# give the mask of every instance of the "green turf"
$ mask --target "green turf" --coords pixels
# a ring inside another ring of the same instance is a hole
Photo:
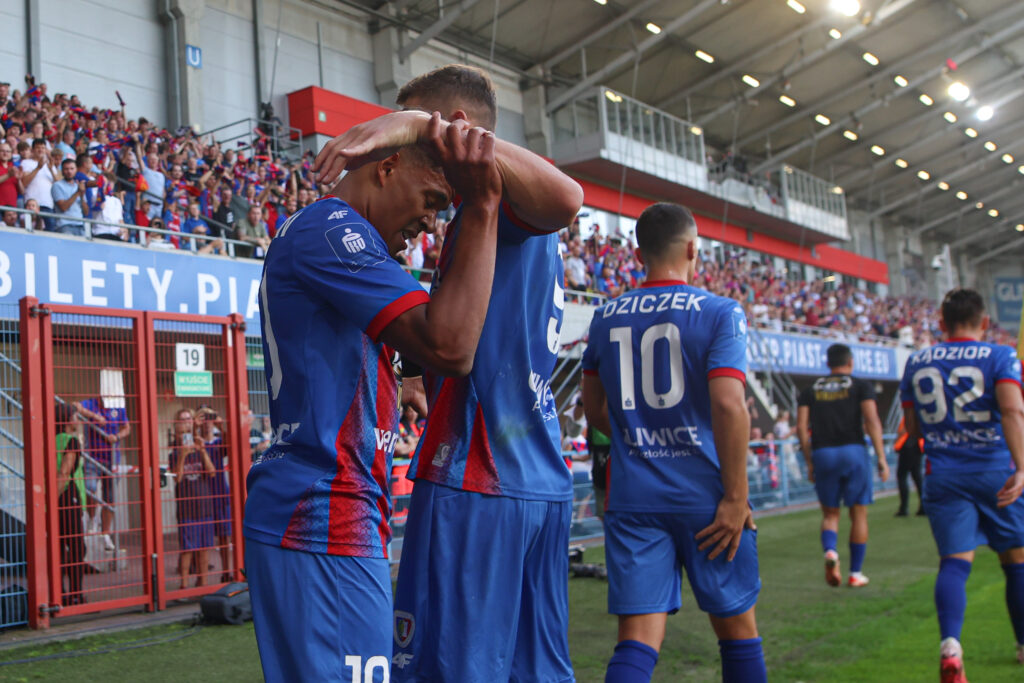
[[[872,508],[872,533],[865,570],[873,580],[866,589],[830,588],[823,582],[816,511],[761,519],[759,537],[763,586],[758,612],[771,681],[883,682],[936,681],[938,636],[931,591],[938,558],[924,518],[892,518],[896,504],[890,497]],[[151,681],[258,681],[259,667],[251,624],[243,627],[209,627],[175,642],[120,652],[0,667],[0,680]],[[1024,669],[1014,662],[1012,635],[1003,598],[1003,577],[993,553],[981,552],[968,585],[969,605],[964,637],[968,677],[979,682],[1024,681]],[[570,643],[579,682],[603,681],[604,666],[615,642],[616,620],[605,613],[606,583],[593,579],[573,579],[570,583],[571,615]],[[684,610],[669,619],[668,633],[654,681],[717,681],[720,677],[717,644],[706,618],[695,609],[691,596],[684,594]],[[186,633],[188,626],[166,626],[39,647],[0,652],[0,662],[77,650],[125,645],[145,637],[165,638]],[[587,550],[587,561],[602,561],[601,549]]]

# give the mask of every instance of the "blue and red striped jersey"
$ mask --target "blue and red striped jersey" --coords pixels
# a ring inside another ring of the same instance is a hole
[[[494,280],[487,314],[471,373],[465,378],[441,378],[425,372],[424,378],[430,413],[410,470],[410,477],[468,491],[526,499],[560,501],[573,499],[571,474],[561,456],[558,416],[550,385],[557,358],[564,305],[563,268],[558,252],[558,236],[553,233],[539,233],[517,218],[507,205],[501,208]],[[449,226],[432,287],[445,287],[444,275],[450,266],[461,227],[461,210]]]
[[[398,433],[398,381],[393,367],[394,353],[377,340],[385,327],[406,310],[429,301],[427,293],[390,255],[377,230],[343,201],[327,197],[292,215],[277,234],[266,257],[260,289],[260,313],[273,434],[271,446],[254,462],[247,479],[248,494],[244,527],[246,538],[292,549],[331,554],[378,558],[387,557],[391,505],[388,486],[393,452]]]
[[[735,301],[677,281],[651,281],[609,302],[595,311],[583,360],[584,373],[598,375],[606,393],[612,430],[607,490],[607,510],[638,512],[714,512],[724,492],[712,427],[709,380],[723,375],[746,381],[747,322],[741,307]]]

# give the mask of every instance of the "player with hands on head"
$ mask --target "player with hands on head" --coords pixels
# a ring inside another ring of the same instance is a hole
[[[868,507],[873,501],[873,482],[869,457],[864,445],[865,431],[870,438],[877,462],[879,477],[884,483],[890,475],[885,455],[874,385],[870,382],[853,376],[854,356],[849,346],[834,343],[827,349],[826,356],[830,374],[819,378],[799,395],[797,430],[810,481],[814,483],[823,514],[820,535],[824,556],[826,582],[834,588],[842,583],[837,545],[841,503],[848,505],[851,524],[849,543],[851,562],[848,587],[864,587],[870,582],[862,572],[868,538]]]
[[[260,290],[260,308],[273,435],[272,444],[254,462],[247,479],[248,494],[244,526],[247,570],[252,596],[256,634],[265,678],[269,681],[300,680],[387,681],[392,653],[391,579],[387,554],[391,535],[389,481],[393,451],[398,438],[398,380],[394,371],[395,351],[442,375],[466,375],[471,369],[492,286],[501,184],[494,158],[494,134],[479,128],[447,124],[436,114],[431,117],[421,145],[402,147],[391,155],[350,172],[334,185],[331,195],[294,213],[281,227],[267,254]],[[419,231],[433,231],[437,213],[448,207],[454,191],[463,198],[463,238],[455,248],[458,261],[447,273],[453,284],[430,297],[394,258]]]
[[[609,612],[619,616],[618,642],[607,669],[605,683],[635,683],[651,679],[665,634],[667,617],[680,609],[681,569],[685,570],[699,607],[708,614],[719,643],[725,683],[754,683],[767,680],[764,658],[755,618],[755,605],[760,589],[755,527],[748,499],[746,457],[750,420],[745,401],[747,323],[742,309],[733,301],[687,284],[694,280],[698,255],[697,226],[690,212],[677,204],[661,203],[648,207],[636,221],[637,257],[649,272],[642,286],[606,303],[594,313],[584,357],[583,406],[589,424],[612,436],[604,526],[609,586]]]
[[[423,377],[429,406],[427,424],[408,472],[414,483],[395,597],[393,681],[572,681],[573,673],[568,648],[568,548],[573,496],[572,475],[562,459],[558,412],[550,386],[558,354],[564,304],[563,269],[556,232],[572,222],[582,203],[581,187],[543,158],[498,138],[493,148],[504,200],[499,210],[494,281],[486,320],[470,375],[462,378],[444,378],[427,367]],[[461,121],[494,130],[498,105],[493,84],[484,71],[463,65],[448,65],[417,77],[402,87],[396,100],[405,111],[377,117],[329,144],[315,162],[323,180],[330,181],[342,165],[375,159],[426,134],[432,110],[454,125]],[[462,250],[469,233],[465,196],[447,230],[431,289],[434,298],[459,286],[451,277],[464,258],[479,258]]]
[[[1024,664],[1024,498],[1024,401],[1021,390],[1021,365],[1013,348],[981,342],[990,322],[981,295],[973,290],[955,289],[946,294],[941,305],[940,326],[947,340],[912,354],[905,367],[900,389],[909,439],[923,438],[926,467],[923,503],[941,559],[934,592],[940,630],[940,680],[944,683],[965,683],[961,635],[967,603],[966,586],[978,544],[986,543],[997,553],[1006,578],[1005,597],[1015,637],[1017,662]]]

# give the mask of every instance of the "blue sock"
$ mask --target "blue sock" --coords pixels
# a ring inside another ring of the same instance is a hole
[[[866,552],[866,543],[856,543],[850,542],[849,546],[851,557],[850,572],[856,573],[861,571]]]
[[[829,530],[821,530],[821,543],[824,551],[835,550],[837,549],[837,532]]]
[[[1002,565],[1006,578],[1006,600],[1017,643],[1024,644],[1024,563]]]
[[[766,669],[762,647],[762,638],[758,638],[739,640],[719,640],[719,644],[722,663],[723,683],[761,683],[767,681]]]
[[[943,558],[940,562],[940,568],[936,579],[934,593],[939,622],[941,639],[952,638],[960,639],[967,604],[966,585],[972,566],[971,562],[956,558]]]
[[[649,683],[658,659],[658,652],[646,644],[633,640],[623,640],[616,645],[613,656],[609,662],[606,673],[605,683]]]

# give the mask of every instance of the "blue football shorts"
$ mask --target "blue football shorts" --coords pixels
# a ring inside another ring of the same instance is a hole
[[[815,487],[820,503],[827,507],[838,508],[843,503],[847,506],[872,504],[873,500],[872,475],[871,466],[867,449],[861,443],[840,446],[812,449],[812,460],[814,467]]]
[[[695,535],[713,522],[716,513],[606,512],[604,517],[607,568],[609,581],[608,606],[610,614],[623,615],[657,613],[675,613],[681,606],[681,571],[685,571],[698,605],[703,612],[723,618],[742,614],[755,605],[761,587],[755,530],[744,530],[736,557],[728,563],[725,552],[710,562],[707,558],[709,549],[700,552]]]
[[[281,681],[361,681],[365,683],[382,683],[388,680],[392,648],[390,572],[387,559],[340,556],[291,550],[246,539],[246,573],[250,588],[256,637],[265,679],[269,683]]]
[[[392,682],[510,682],[557,683],[575,681],[568,649],[568,554],[571,502],[534,501],[468,492],[418,480],[413,491],[403,545],[395,599]]]
[[[923,502],[940,555],[944,556],[973,550],[980,545],[987,544],[998,553],[1014,548],[1024,547],[1024,496],[1005,508],[997,507],[996,495],[1013,472],[1009,469],[995,471],[968,473],[932,473],[925,477]]]

